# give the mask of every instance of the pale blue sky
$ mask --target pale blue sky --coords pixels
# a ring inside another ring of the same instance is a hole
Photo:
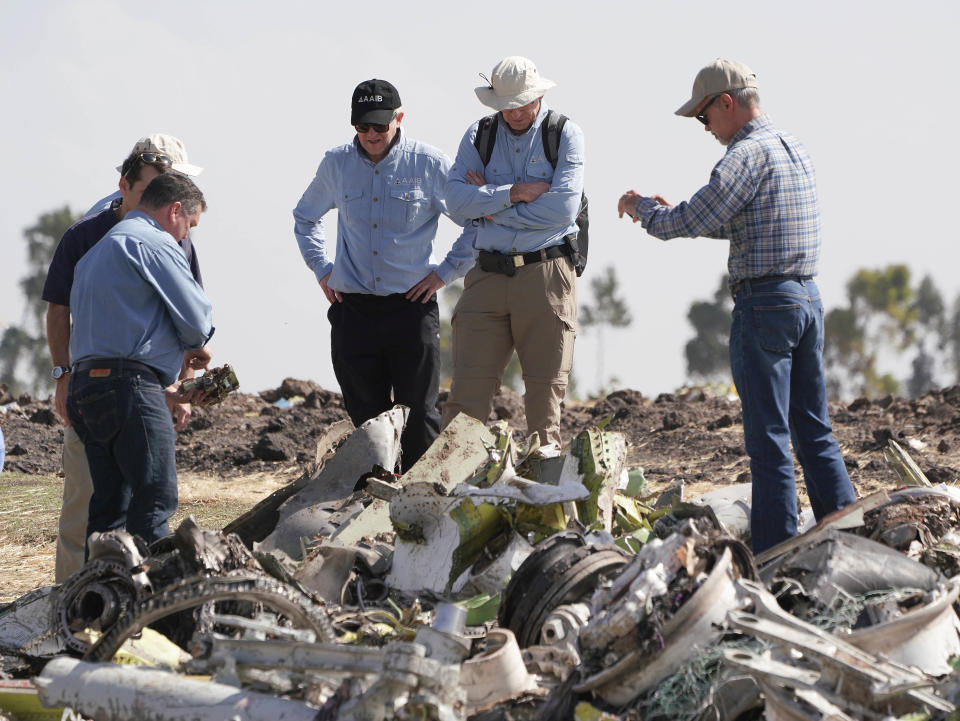
[[[615,215],[616,198],[628,188],[681,201],[703,185],[723,149],[693,120],[674,116],[699,68],[719,56],[745,61],[758,75],[763,106],[773,120],[805,142],[818,170],[824,230],[820,283],[828,308],[844,303],[844,283],[857,268],[904,261],[919,275],[930,273],[950,301],[959,293],[957,231],[951,224],[958,160],[955,38],[960,12],[957,2],[792,3],[432,2],[376,3],[173,1],[152,4],[97,0],[71,2],[7,0],[0,8],[0,159],[0,320],[19,323],[23,304],[16,281],[25,273],[23,230],[42,212],[64,205],[80,211],[116,187],[117,166],[140,136],[162,131],[183,138],[193,162],[206,168],[197,181],[211,204],[194,236],[215,315],[214,362],[234,364],[245,392],[274,387],[286,376],[311,378],[334,390],[325,299],[297,252],[290,214],[327,148],[350,140],[349,97],[355,84],[370,77],[384,77],[397,85],[405,104],[407,132],[454,155],[466,126],[485,113],[472,90],[502,56],[529,55],[556,85],[546,101],[582,125],[587,143],[586,184],[591,203],[590,273],[615,264],[634,318],[630,329],[607,333],[606,372],[648,395],[673,390],[686,380],[682,346],[693,334],[685,316],[692,300],[711,296],[726,265],[725,241],[680,239],[662,243]],[[595,334],[579,336],[574,370],[583,389],[595,385]],[[442,220],[439,238],[444,249],[455,236],[455,227]],[[581,282],[581,301],[589,299],[589,283]]]

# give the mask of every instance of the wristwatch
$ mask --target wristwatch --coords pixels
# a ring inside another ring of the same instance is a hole
[[[59,379],[66,374],[71,372],[71,366],[57,365],[52,370],[52,376],[55,380]]]

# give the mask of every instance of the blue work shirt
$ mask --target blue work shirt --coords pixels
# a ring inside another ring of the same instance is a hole
[[[42,298],[45,302],[69,306],[75,266],[87,251],[121,220],[118,214],[119,200],[114,205],[92,216],[86,216],[68,229],[60,240],[52,258],[42,292]],[[202,287],[203,283],[197,256],[189,237],[185,237],[180,243],[194,278]]]
[[[170,234],[148,215],[138,210],[131,212],[85,254],[76,266],[70,304],[74,322],[71,340],[71,356],[75,362],[99,358],[118,358],[138,361],[156,369],[162,382],[168,386],[175,381],[181,369],[184,351],[203,347],[214,332],[210,302],[191,274],[182,250]]]
[[[582,130],[570,120],[565,123],[558,150],[558,161],[555,170],[544,153],[541,129],[549,108],[542,100],[541,107],[531,127],[521,135],[514,135],[503,117],[499,120],[495,144],[488,165],[484,168],[475,144],[479,121],[470,126],[460,144],[455,162],[448,175],[446,193],[448,208],[455,214],[477,219],[476,249],[506,253],[524,253],[562,244],[564,237],[577,231],[575,220],[579,212],[584,176],[584,140]],[[550,190],[531,203],[511,203],[509,196],[512,184],[540,181],[550,183]],[[477,187],[467,181],[468,170],[483,175],[488,184]]]
[[[321,161],[315,176],[294,210],[294,231],[302,257],[318,281],[331,272],[328,287],[340,292],[385,295],[407,292],[434,269],[445,284],[465,274],[475,262],[473,243],[475,230],[466,218],[455,218],[448,212],[444,194],[444,187],[450,164],[449,158],[436,148],[409,138],[398,128],[399,137],[380,163],[373,163],[359,145],[358,140],[329,150]],[[443,261],[435,265],[432,251],[440,214],[444,214],[459,225],[467,225]],[[331,255],[322,217],[335,206],[338,210],[337,238],[335,260]]]

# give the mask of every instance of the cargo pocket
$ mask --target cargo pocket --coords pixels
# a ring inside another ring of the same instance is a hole
[[[398,232],[404,232],[415,229],[422,214],[428,209],[429,203],[422,189],[418,187],[410,189],[396,188],[390,190],[390,198],[388,211],[388,227]]]

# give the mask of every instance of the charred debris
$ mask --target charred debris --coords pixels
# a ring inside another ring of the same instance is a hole
[[[0,707],[10,718],[183,721],[196,719],[377,721],[382,720],[655,719],[725,721],[756,719],[956,719],[960,691],[957,599],[960,592],[960,490],[930,483],[891,440],[889,455],[907,485],[872,494],[757,558],[749,551],[749,485],[737,484],[688,501],[680,488],[646,497],[642,469],[627,469],[624,437],[597,427],[581,432],[564,451],[516,441],[503,421],[490,427],[460,415],[407,474],[395,475],[406,409],[398,407],[354,429],[347,420],[332,424],[318,443],[318,460],[298,479],[216,533],[187,519],[171,536],[149,547],[122,531],[93,536],[87,565],[63,584],[37,590],[0,609]]]

